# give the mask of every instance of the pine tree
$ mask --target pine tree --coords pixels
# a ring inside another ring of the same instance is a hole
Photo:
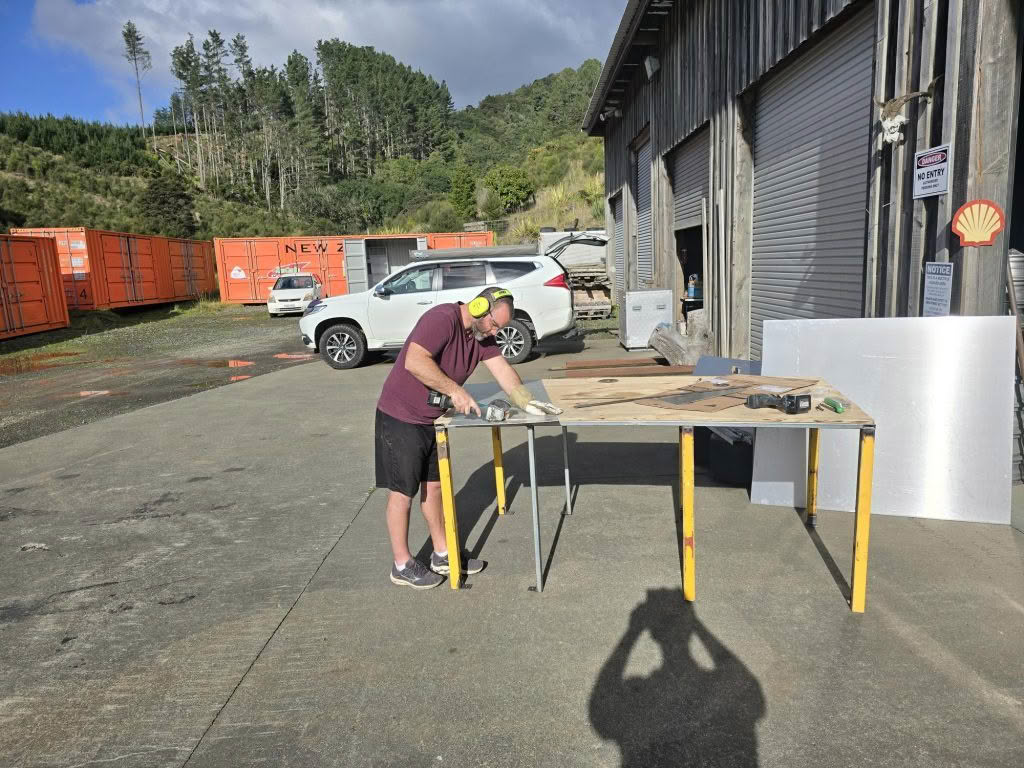
[[[472,170],[467,164],[459,164],[451,174],[451,187],[448,195],[448,199],[458,216],[464,220],[472,219],[476,213],[476,181]]]
[[[144,74],[151,69],[151,57],[144,45],[144,37],[130,19],[123,25],[122,34],[125,46],[123,55],[125,59],[133,65],[136,81],[140,115],[140,128],[143,136],[145,136],[145,121],[141,88],[141,79]]]
[[[177,175],[163,175],[151,180],[139,199],[138,213],[145,232],[173,237],[189,238],[194,235],[196,228],[193,198],[183,178]]]

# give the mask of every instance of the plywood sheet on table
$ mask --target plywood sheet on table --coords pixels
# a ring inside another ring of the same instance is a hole
[[[711,413],[687,412],[636,401],[648,398],[680,393],[685,387],[717,377],[668,376],[662,377],[612,379],[545,379],[543,383],[551,402],[564,410],[558,420],[564,425],[591,423],[645,423],[721,425],[792,425],[853,426],[872,423],[871,417],[828,383],[816,379],[812,385],[797,389],[796,393],[809,393],[813,396],[811,413],[790,415],[771,409],[748,409],[741,400],[733,407]],[[836,397],[850,403],[850,407],[841,414],[815,408],[827,396]],[[630,398],[635,401],[581,407],[602,400],[624,400]]]

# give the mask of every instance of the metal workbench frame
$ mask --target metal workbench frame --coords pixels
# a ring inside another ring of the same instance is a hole
[[[816,419],[812,410],[806,419],[767,424],[763,421],[726,423],[701,419],[700,414],[687,412],[683,418],[647,421],[642,419],[617,421],[571,417],[535,417],[522,414],[509,421],[494,425],[482,420],[459,416],[441,418],[436,426],[446,536],[449,542],[450,584],[452,589],[460,589],[462,577],[461,551],[457,526],[450,454],[448,429],[491,426],[496,488],[497,514],[506,515],[505,485],[501,433],[502,428],[526,426],[528,434],[528,450],[537,592],[543,592],[540,543],[539,508],[535,447],[535,428],[539,426],[561,427],[562,433],[567,515],[572,513],[570,470],[567,439],[568,427],[607,426],[637,427],[642,426],[677,427],[679,432],[680,513],[682,520],[682,590],[685,601],[695,601],[694,486],[693,429],[698,426],[805,429],[809,431],[807,484],[806,493],[806,524],[816,526],[820,429],[858,429],[860,434],[859,465],[857,476],[857,499],[854,524],[850,609],[860,614],[865,610],[874,450],[875,426],[872,421],[837,423]],[[527,386],[541,399],[547,400],[547,392],[541,382],[528,382]],[[484,401],[470,390],[479,403]]]

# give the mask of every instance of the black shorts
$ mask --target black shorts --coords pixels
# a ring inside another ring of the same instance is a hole
[[[375,423],[375,459],[376,487],[396,491],[413,498],[420,492],[420,483],[429,481],[436,482],[440,479],[434,426],[405,423],[377,409]]]

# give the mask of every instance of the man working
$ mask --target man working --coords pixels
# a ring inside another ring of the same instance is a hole
[[[514,405],[536,415],[559,410],[534,400],[515,371],[502,356],[493,337],[512,320],[514,310],[511,292],[492,286],[470,302],[442,304],[425,312],[409,335],[383,387],[376,411],[375,438],[376,486],[389,489],[386,517],[394,561],[390,577],[393,583],[423,590],[438,586],[449,571],[447,548],[459,546],[458,541],[447,542],[444,528],[436,441],[433,423],[443,412],[428,404],[428,391],[433,390],[449,396],[459,413],[482,415],[478,405],[462,386],[482,360]],[[429,569],[411,556],[408,546],[408,528],[412,498],[418,493],[433,545]],[[462,554],[463,569],[468,575],[480,572],[486,564]]]

